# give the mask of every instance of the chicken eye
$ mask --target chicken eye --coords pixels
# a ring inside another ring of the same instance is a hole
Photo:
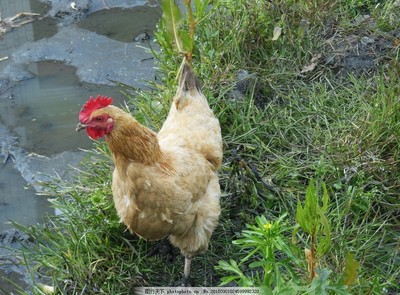
[[[99,122],[103,121],[103,118],[101,117],[96,117],[95,120]]]

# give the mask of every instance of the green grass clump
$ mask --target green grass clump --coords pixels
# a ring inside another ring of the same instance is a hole
[[[277,294],[287,285],[300,294],[394,294],[400,292],[399,230],[400,128],[400,83],[399,38],[396,34],[400,12],[397,1],[293,1],[222,0],[214,2],[206,17],[196,24],[193,66],[203,83],[203,90],[221,124],[224,140],[224,162],[220,177],[223,190],[221,218],[207,253],[196,258],[193,263],[194,286],[215,286],[224,282],[237,285],[266,284]],[[98,156],[88,160],[76,183],[57,186],[54,204],[63,214],[50,218],[43,228],[35,227],[26,230],[36,241],[26,254],[27,261],[35,261],[34,271],[64,294],[128,294],[133,286],[173,286],[181,276],[183,259],[173,260],[179,251],[168,254],[156,251],[158,243],[149,243],[132,236],[119,223],[113,207],[110,188],[111,162],[104,147],[99,145],[95,152]],[[125,85],[122,90],[135,108],[134,114],[140,121],[156,130],[162,125],[176,87],[175,75],[182,58],[172,50],[162,26],[156,35],[163,50],[156,54],[161,82],[150,91],[134,91]],[[316,278],[311,282],[304,251],[313,243],[310,234],[297,228],[296,211],[299,202],[303,205],[310,179],[325,183],[330,200],[323,214],[329,227],[330,247],[317,257]],[[360,66],[349,63],[361,54],[359,48],[372,55],[373,66]],[[275,39],[273,32],[279,27],[281,34]],[[238,277],[227,279],[234,271]],[[263,275],[272,272],[274,277]]]

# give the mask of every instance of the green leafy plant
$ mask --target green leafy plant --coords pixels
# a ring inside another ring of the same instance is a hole
[[[162,19],[162,23],[166,33],[166,39],[179,53],[185,55],[189,61],[193,47],[193,35],[182,29],[181,26],[182,21],[183,21],[181,12],[178,6],[176,5],[174,0],[162,0],[162,12],[163,10]]]
[[[242,231],[241,237],[232,243],[239,247],[243,256],[239,263],[232,259],[225,261],[220,261],[216,268],[221,271],[228,273],[227,276],[222,277],[220,286],[223,286],[234,283],[241,287],[262,287],[261,290],[264,294],[287,294],[294,295],[298,294],[325,295],[333,293],[343,295],[349,295],[347,285],[350,281],[354,281],[354,269],[356,265],[350,254],[346,264],[346,268],[342,283],[332,283],[330,276],[332,271],[325,268],[319,268],[315,270],[315,276],[312,282],[305,282],[298,271],[306,267],[299,258],[300,254],[300,249],[293,245],[286,235],[292,230],[285,221],[286,213],[273,222],[268,221],[264,216],[259,216],[255,218],[255,225],[247,225],[247,229]]]
[[[242,237],[232,242],[233,244],[238,245],[245,255],[238,263],[232,259],[228,262],[220,260],[218,268],[232,274],[221,279],[221,286],[226,285],[234,281],[240,286],[264,286],[270,288],[274,286],[281,286],[284,281],[285,276],[289,274],[293,278],[297,278],[290,262],[300,264],[299,260],[285,240],[284,236],[290,229],[285,221],[286,213],[273,222],[268,221],[264,216],[259,216],[255,218],[256,225],[247,225],[247,229],[242,231]],[[246,264],[249,270],[245,273],[242,269]]]
[[[306,263],[301,257],[301,247],[294,244],[289,239],[288,234],[292,229],[285,220],[288,214],[283,214],[275,222],[270,222],[263,216],[256,217],[254,225],[246,225],[247,229],[243,230],[240,238],[232,242],[239,246],[244,257],[238,263],[234,260],[220,261],[217,269],[230,274],[221,279],[221,285],[227,285],[233,282],[242,287],[257,286],[263,286],[268,294],[328,294],[332,292],[336,294],[350,294],[348,288],[356,281],[359,265],[351,253],[347,254],[342,278],[335,277],[333,283],[331,276],[332,271],[328,268],[316,267],[320,258],[328,252],[331,243],[330,238],[331,229],[327,215],[329,206],[329,197],[327,187],[323,181],[318,187],[315,180],[311,180],[306,190],[304,205],[298,200],[296,218],[300,227],[310,236],[311,244],[311,250],[306,249]],[[307,280],[303,275],[309,271],[311,275],[311,280]],[[293,235],[298,235],[299,226],[292,231]],[[320,206],[320,199],[323,200]]]
[[[319,203],[319,191],[316,187],[315,180],[311,180],[307,189],[304,204],[304,208],[301,204],[300,199],[297,204],[296,219],[302,230],[310,235],[311,242],[310,250],[306,248],[305,253],[312,282],[315,276],[315,268],[318,258],[325,254],[331,244],[330,225],[326,214],[328,209],[329,197],[326,186],[324,182],[321,183],[322,191],[322,207]]]
[[[354,259],[353,255],[349,252],[346,256],[346,263],[345,268],[343,274],[342,283],[345,285],[350,286],[354,284],[356,280],[359,267],[359,263]]]
[[[171,52],[175,51],[179,54],[184,56],[187,61],[191,62],[192,58],[195,41],[195,31],[196,27],[205,17],[207,12],[207,8],[210,3],[210,0],[194,0],[194,6],[195,10],[193,9],[192,0],[184,0],[186,11],[186,19],[182,18],[182,13],[180,9],[176,4],[174,0],[163,0],[161,2],[163,14],[160,25],[162,28],[157,35],[158,41],[161,42],[164,48],[169,48]]]

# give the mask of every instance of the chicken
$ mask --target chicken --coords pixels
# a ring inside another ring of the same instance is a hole
[[[112,105],[112,98],[98,96],[95,100],[91,97],[80,112],[77,130],[85,129],[92,140],[104,137],[111,152],[115,166],[112,183],[112,190],[115,207],[120,218],[130,231],[147,240],[158,240],[168,237],[172,245],[178,247],[185,258],[184,273],[184,281],[189,278],[191,261],[192,257],[207,250],[211,235],[217,224],[220,213],[218,171],[222,161],[222,141],[219,121],[214,115],[200,89],[199,84],[189,65],[185,62],[178,87],[167,118],[158,134],[141,124],[129,114]]]

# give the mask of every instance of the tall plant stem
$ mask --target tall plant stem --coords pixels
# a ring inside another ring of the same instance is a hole
[[[311,236],[311,268],[311,282],[314,279],[315,275],[315,237],[313,233]]]

